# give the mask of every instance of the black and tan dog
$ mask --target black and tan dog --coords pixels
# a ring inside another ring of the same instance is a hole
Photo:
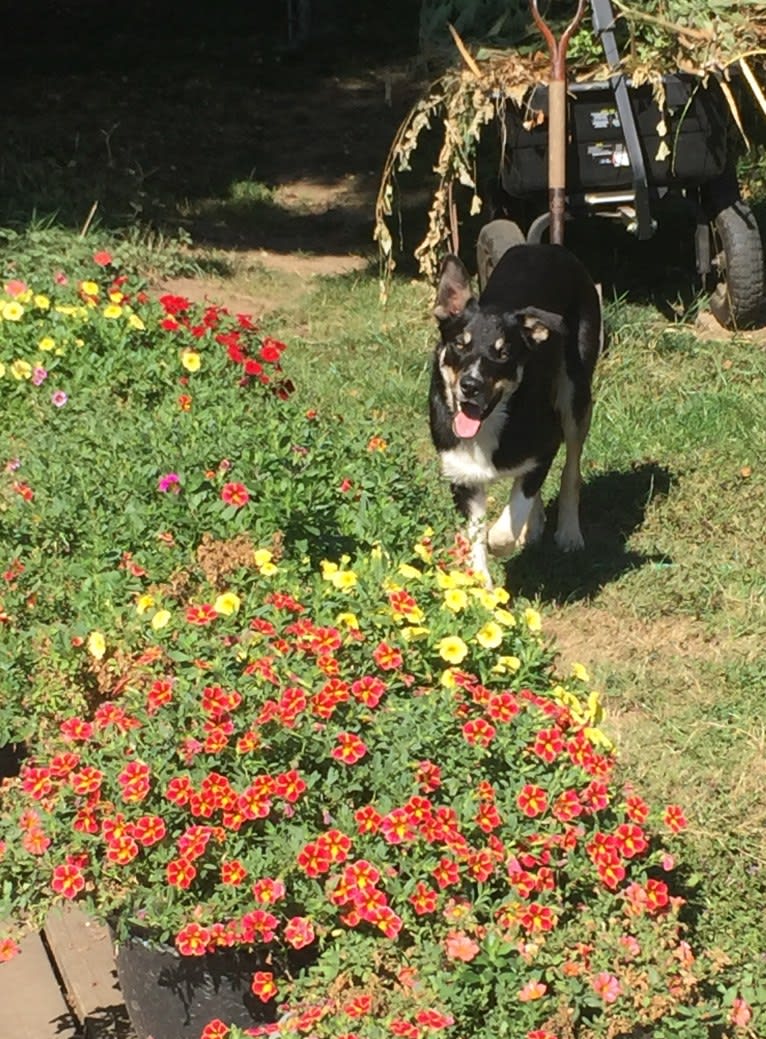
[[[591,377],[604,340],[600,296],[584,265],[561,245],[514,245],[498,259],[478,300],[473,297],[468,273],[459,258],[450,255],[443,261],[435,312],[442,336],[433,360],[430,396],[430,427],[443,474],[450,482],[455,504],[467,522],[474,569],[490,582],[486,548],[501,557],[540,538],[546,521],[539,491],[562,441],[567,453],[561,480],[556,541],[561,550],[574,550],[584,546],[579,522],[580,460],[591,417]],[[513,478],[510,500],[487,535],[485,529],[487,485],[502,477]]]

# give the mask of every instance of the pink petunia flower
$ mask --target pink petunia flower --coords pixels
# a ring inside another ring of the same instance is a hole
[[[158,481],[158,491],[165,493],[169,492],[176,493],[180,492],[180,478],[176,472],[170,472],[161,476]]]

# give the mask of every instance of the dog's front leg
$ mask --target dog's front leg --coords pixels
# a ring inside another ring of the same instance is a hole
[[[487,502],[486,489],[483,485],[467,485],[452,484],[451,489],[456,508],[466,521],[466,532],[471,548],[471,564],[474,571],[483,577],[487,587],[492,587],[492,580],[489,572],[487,552],[485,519]]]
[[[494,555],[502,557],[510,555],[514,550],[536,542],[542,535],[545,524],[545,514],[540,495],[539,484],[536,479],[531,488],[523,476],[514,480],[511,491],[509,502],[489,532],[489,549]]]

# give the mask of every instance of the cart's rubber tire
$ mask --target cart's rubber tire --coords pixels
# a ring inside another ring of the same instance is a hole
[[[763,247],[758,226],[750,207],[743,201],[739,200],[722,210],[711,220],[712,258],[714,269],[712,277],[718,281],[711,286],[710,310],[723,327],[744,329],[756,324],[763,313],[764,283]]]
[[[482,292],[492,272],[500,259],[509,248],[525,243],[525,237],[519,226],[513,221],[506,219],[495,219],[483,226],[478,236],[476,250],[479,287]]]

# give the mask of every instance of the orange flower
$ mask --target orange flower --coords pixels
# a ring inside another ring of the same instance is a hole
[[[522,1002],[528,1002],[540,999],[547,993],[547,986],[543,983],[539,981],[529,981],[518,993],[518,999]]]
[[[475,958],[480,951],[480,946],[464,932],[451,932],[447,937],[445,941],[445,949],[448,958],[452,960],[460,960],[464,962],[469,962]]]

